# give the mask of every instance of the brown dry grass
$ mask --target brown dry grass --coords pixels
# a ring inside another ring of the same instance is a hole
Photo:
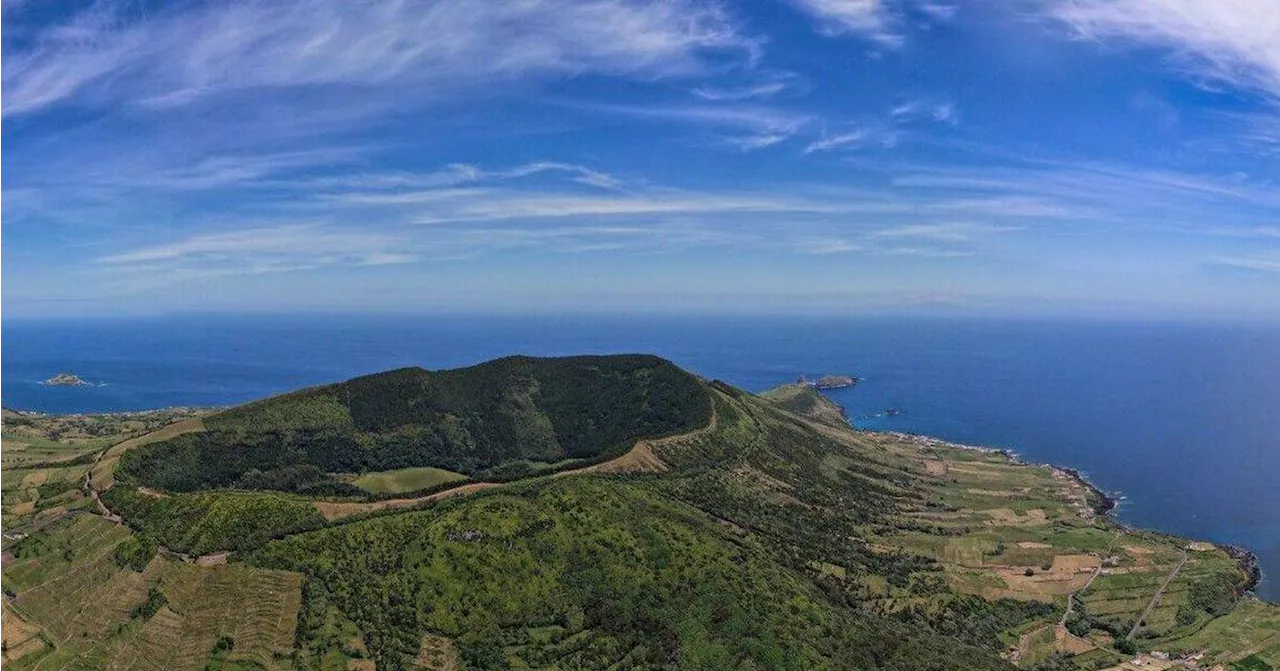
[[[3,606],[3,613],[0,619],[0,633],[3,639],[5,651],[4,656],[4,661],[12,661],[42,649],[45,645],[38,635],[40,631],[39,627],[26,621],[18,615],[6,601]]]
[[[1089,641],[1073,635],[1063,626],[1059,625],[1056,629],[1055,636],[1055,643],[1058,650],[1073,655],[1077,655],[1086,653],[1096,648],[1094,644]]]
[[[13,505],[10,509],[10,513],[15,516],[23,516],[28,515],[34,512],[36,504],[36,501],[25,501]]]
[[[195,558],[194,564],[201,566],[216,566],[226,564],[231,553],[229,552],[222,552],[213,554],[205,555]]]
[[[1027,577],[1025,567],[994,567],[994,571],[1009,587],[1004,590],[997,590],[997,596],[1005,596],[1046,600],[1054,596],[1062,596],[1076,592],[1084,588],[1101,562],[1099,558],[1091,555],[1056,555],[1049,570],[1042,570],[1037,567],[1033,567],[1033,575]]]
[[[1045,524],[1048,520],[1046,512],[1042,509],[1038,508],[1027,510],[1025,515],[1018,515],[1012,508],[1003,507],[978,511],[992,518],[987,523],[998,526],[1033,526]]]
[[[1100,560],[1097,556],[1084,554],[1055,555],[1050,571],[1056,573],[1067,573],[1071,574],[1091,572],[1097,569],[1100,565]]]
[[[28,474],[24,476],[20,484],[21,489],[35,488],[45,483],[50,474],[48,470],[40,470]]]
[[[383,510],[410,507],[421,504],[469,494],[501,486],[499,483],[478,482],[467,484],[440,492],[420,497],[401,499],[392,499],[370,502],[339,502],[316,501],[312,504],[328,520],[335,520],[354,515]]]
[[[561,477],[588,473],[611,474],[644,473],[658,473],[668,471],[668,466],[657,457],[648,441],[639,441],[633,448],[623,455],[615,459],[587,467],[554,473],[553,477]]]
[[[451,640],[442,636],[428,634],[423,636],[418,655],[415,660],[415,664],[418,668],[433,671],[458,671],[461,667],[459,655]]]
[[[944,477],[948,475],[949,469],[947,463],[939,459],[923,459],[923,465],[928,475],[936,477]]]
[[[1025,496],[1030,493],[1030,488],[1023,487],[1015,490],[999,490],[972,488],[966,490],[968,493],[980,496],[999,498],[1012,498]]]

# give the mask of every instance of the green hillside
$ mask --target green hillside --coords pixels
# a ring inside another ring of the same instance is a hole
[[[468,368],[444,371],[404,368],[259,401],[205,418],[203,432],[191,433],[129,451],[120,461],[120,473],[141,485],[170,492],[189,492],[215,488],[269,489],[313,494],[361,496],[365,491],[331,478],[331,473],[360,473],[416,467],[434,467],[482,479],[508,480],[538,471],[540,464],[605,458],[626,450],[637,439],[690,431],[708,422],[709,398],[705,388],[695,377],[656,356],[628,355],[555,358],[508,357]]]
[[[822,394],[791,386],[760,396],[693,377],[653,357],[579,357],[567,359],[506,359],[459,371],[400,370],[257,402],[189,424],[112,446],[91,472],[115,470],[114,485],[92,473],[86,486],[124,526],[84,511],[59,518],[6,547],[5,666],[26,668],[317,669],[529,669],[637,671],[760,669],[891,671],[1124,670],[1127,659],[1157,650],[1226,665],[1280,661],[1280,608],[1244,597],[1245,575],[1229,554],[1211,544],[1122,527],[1095,513],[1096,492],[1065,470],[1019,463],[1004,453],[966,449],[922,437],[854,431]],[[364,469],[337,466],[353,455],[321,453],[315,436],[342,435],[387,458]],[[462,454],[464,444],[485,470],[398,465],[423,455]],[[306,468],[320,475],[325,487],[281,492],[279,477]],[[209,476],[235,457],[270,469],[228,468],[234,489]],[[518,481],[496,476],[515,463],[535,464]],[[332,496],[352,482],[385,495]],[[443,452],[430,435],[467,436]],[[163,479],[185,477],[189,492]]]

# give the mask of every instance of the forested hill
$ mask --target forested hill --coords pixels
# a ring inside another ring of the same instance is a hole
[[[710,395],[702,381],[663,359],[645,354],[554,358],[508,357],[466,368],[442,371],[402,368],[255,402],[206,418],[204,432],[188,434],[131,451],[121,461],[121,473],[146,486],[179,492],[230,486],[318,493],[349,493],[324,474],[369,472],[419,466],[437,467],[475,477],[510,479],[560,461],[602,459],[628,449],[637,439],[686,432],[706,425],[710,418]]]
[[[129,668],[141,659],[165,669],[441,670],[684,671],[689,670],[974,671],[1120,671],[1136,655],[1184,656],[1249,671],[1280,667],[1280,609],[1247,598],[1248,578],[1228,552],[1211,544],[1127,528],[1096,514],[1098,493],[1065,470],[1019,463],[1003,452],[966,449],[924,437],[856,431],[843,420],[839,407],[812,390],[791,385],[758,397],[718,381],[705,382],[651,356],[507,359],[457,371],[399,370],[265,400],[195,422],[187,420],[109,447],[94,464],[5,473],[5,483],[26,483],[14,509],[54,520],[5,549],[6,631],[26,632],[5,650],[5,668]],[[379,500],[340,500],[325,489],[404,474],[385,470],[353,478],[354,469],[406,463],[392,458],[472,468],[540,467],[518,482],[444,482],[449,489]],[[305,481],[308,471],[326,479],[289,492],[249,491]],[[57,515],[69,505],[105,514]],[[64,489],[88,484],[77,504]],[[116,485],[97,489],[114,467]],[[579,465],[623,451],[592,468]]]

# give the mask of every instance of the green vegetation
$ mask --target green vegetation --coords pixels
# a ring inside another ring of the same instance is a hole
[[[1271,671],[1274,667],[1256,655],[1251,655],[1231,665],[1232,671]]]
[[[246,492],[226,492],[178,495],[160,498],[148,495],[126,486],[116,486],[102,494],[102,499],[110,509],[121,515],[144,537],[153,538],[170,550],[197,555],[223,550],[241,550],[257,547],[269,539],[320,527],[324,524],[324,519],[310,502],[284,494]]]
[[[781,386],[765,392],[760,396],[784,410],[830,425],[844,427],[849,425],[842,408],[813,387],[800,384],[790,384]]]
[[[545,359],[510,357],[463,369],[433,372],[417,368],[401,369],[269,399],[214,415],[204,420],[207,431],[187,434],[133,449],[121,457],[120,472],[140,484],[166,491],[186,492],[223,487],[282,490],[308,494],[359,496],[363,491],[335,480],[328,473],[364,473],[414,467],[433,467],[480,478],[512,479],[531,469],[502,470],[506,464],[600,458],[622,452],[638,439],[692,431],[710,421],[707,392],[697,379],[664,360],[648,355]]]
[[[1280,608],[1241,597],[1242,571],[1224,551],[1169,536],[1125,529],[1093,514],[1090,489],[1061,470],[1018,464],[1005,454],[962,449],[929,439],[853,431],[836,405],[810,389],[787,387],[759,398],[718,382],[703,382],[651,357],[581,357],[558,360],[511,358],[460,371],[400,370],[270,399],[114,444],[93,463],[5,470],[6,515],[19,506],[32,521],[4,567],[6,666],[25,668],[306,669],[713,669],[1004,670],[1067,671],[1116,667],[1127,656],[1158,649],[1178,654],[1205,651],[1204,663],[1253,670],[1280,666]],[[94,491],[125,526],[94,516]]]
[[[379,669],[408,669],[425,629],[455,639],[467,668],[613,668],[728,669],[749,658],[764,668],[1001,669],[997,656],[889,622],[862,617],[832,602],[800,576],[776,564],[769,549],[732,534],[693,509],[665,498],[648,486],[581,477],[536,484],[439,506],[437,510],[384,517],[276,541],[248,558],[253,563],[308,573],[322,598],[309,598],[309,608],[338,608],[362,630]],[[316,612],[303,620],[325,622],[326,616]],[[309,646],[312,629],[298,633]]]

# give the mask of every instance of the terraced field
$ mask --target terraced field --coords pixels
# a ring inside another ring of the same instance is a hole
[[[133,537],[127,528],[93,515],[84,514],[55,521],[19,544],[13,560],[4,567],[6,642],[6,667],[17,669],[140,669],[200,671],[213,659],[225,669],[248,663],[254,668],[288,669],[301,597],[301,575],[237,565],[199,566],[156,555],[140,572],[121,567],[115,556],[116,548]],[[149,613],[147,605],[162,604]],[[225,650],[216,650],[223,638]]]
[[[0,461],[4,471],[1,505],[4,529],[11,534],[29,532],[71,511],[86,510],[94,507],[81,486],[84,476],[91,468],[97,455],[109,447],[179,420],[200,415],[200,411],[175,409],[136,413],[54,416],[3,409],[3,448]]]
[[[1087,503],[1093,494],[1071,476],[1050,467],[1025,467],[996,452],[960,449],[925,437],[865,436],[900,466],[924,476],[933,495],[923,505],[909,512],[910,518],[930,528],[885,534],[878,543],[935,558],[945,564],[951,588],[990,599],[1007,598],[1042,601],[1063,608],[1069,595],[1076,595],[1072,622],[1079,636],[1058,625],[1057,616],[1026,624],[1008,639],[1011,657],[1028,669],[1055,656],[1070,659],[1075,668],[1088,669],[1118,664],[1125,657],[1114,650],[1150,604],[1151,608],[1133,643],[1138,650],[1161,650],[1182,654],[1209,648],[1207,660],[1232,662],[1245,658],[1246,654],[1224,655],[1227,650],[1254,650],[1267,663],[1280,641],[1270,642],[1270,626],[1280,631],[1280,606],[1242,603],[1248,625],[1236,640],[1223,640],[1222,621],[1203,608],[1232,608],[1231,585],[1240,578],[1234,561],[1219,548],[1152,533],[1125,529],[1096,516]],[[881,596],[883,609],[903,608],[903,595],[888,587],[870,591]],[[1152,599],[1185,553],[1188,560],[1154,604]]]

